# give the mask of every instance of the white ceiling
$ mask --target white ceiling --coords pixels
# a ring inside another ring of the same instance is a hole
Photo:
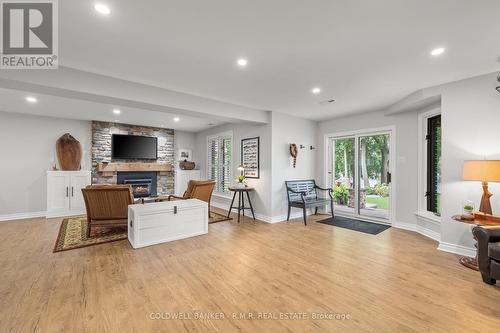
[[[498,70],[500,51],[500,0],[461,1],[457,0],[307,0],[254,0],[250,1],[230,0],[193,1],[179,0],[99,0],[112,8],[111,16],[101,16],[93,10],[94,0],[59,1],[60,22],[60,64],[66,66],[206,97],[258,109],[278,111],[317,120],[358,112],[381,109],[422,88]],[[432,58],[428,52],[438,46],[445,46],[447,51],[443,57]],[[234,65],[238,57],[246,57],[250,64],[243,70]],[[313,86],[322,87],[322,94],[314,97],[310,91]],[[323,107],[319,102],[332,98],[338,101]]]
[[[86,120],[94,120],[147,126],[171,128],[176,130],[191,131],[200,131],[209,127],[219,125],[223,123],[219,120],[212,120],[196,117],[191,117],[182,115],[179,122],[175,122],[174,119],[179,114],[173,114],[148,110],[92,102],[76,99],[59,97],[55,96],[27,93],[23,91],[4,89],[0,88],[0,111],[73,119]],[[26,102],[25,97],[32,96],[37,98],[38,102],[33,104]],[[112,112],[117,107],[121,112],[118,116]]]

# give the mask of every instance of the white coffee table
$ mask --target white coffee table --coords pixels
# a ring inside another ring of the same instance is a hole
[[[138,248],[196,236],[208,233],[208,204],[203,201],[195,199],[181,200],[149,203],[142,205],[130,205],[128,213],[128,239],[133,248]]]

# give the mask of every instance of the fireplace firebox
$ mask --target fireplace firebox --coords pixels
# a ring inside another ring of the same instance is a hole
[[[131,185],[134,197],[136,198],[153,196],[157,195],[157,172],[117,172],[117,184],[127,184]]]

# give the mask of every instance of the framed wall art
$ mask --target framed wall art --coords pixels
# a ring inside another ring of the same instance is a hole
[[[244,169],[244,174],[246,178],[259,178],[260,164],[260,149],[259,136],[254,138],[241,139],[241,164]]]

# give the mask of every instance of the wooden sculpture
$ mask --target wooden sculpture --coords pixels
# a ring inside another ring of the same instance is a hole
[[[298,152],[298,148],[296,144],[290,144],[290,155],[292,156],[293,160],[293,165],[294,169],[296,167],[296,163]]]
[[[82,150],[80,142],[68,133],[66,133],[59,138],[56,143],[56,148],[57,156],[61,170],[66,171],[77,171],[81,169]]]

